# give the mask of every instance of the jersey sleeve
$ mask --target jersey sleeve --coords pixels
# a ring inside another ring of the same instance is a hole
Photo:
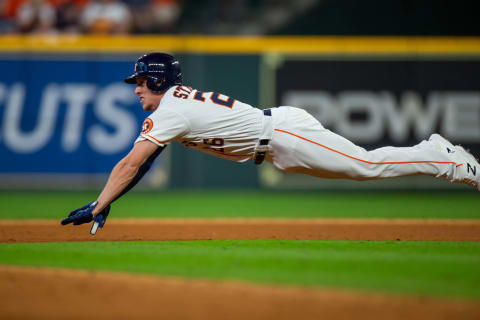
[[[171,140],[187,132],[189,127],[188,122],[181,114],[168,109],[158,109],[144,120],[141,133],[134,143],[145,140],[148,140],[162,147],[170,143]]]

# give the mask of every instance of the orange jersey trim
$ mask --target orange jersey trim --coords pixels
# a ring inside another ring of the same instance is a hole
[[[161,144],[164,145],[167,143],[165,142],[163,142],[155,138],[154,137],[147,134],[142,134],[140,135],[148,137]]]
[[[274,131],[285,133],[296,137],[303,140],[314,144],[341,155],[347,157],[351,159],[370,164],[378,165],[389,164],[401,164],[424,163],[447,164],[453,164],[457,166],[457,167],[462,165],[463,164],[458,164],[454,162],[434,161],[413,161],[391,162],[372,162],[361,159],[351,156],[339,151],[319,143],[314,141],[298,135],[284,130],[278,129],[274,129]]]

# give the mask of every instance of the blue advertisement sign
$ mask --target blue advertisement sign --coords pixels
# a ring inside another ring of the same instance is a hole
[[[1,73],[0,80],[0,174],[31,173],[65,173],[69,174],[84,173],[109,173],[114,165],[130,150],[135,139],[138,135],[142,121],[148,114],[143,111],[134,92],[134,86],[125,84],[122,80],[133,71],[133,61],[109,61],[91,60],[85,61],[71,60],[0,60]]]

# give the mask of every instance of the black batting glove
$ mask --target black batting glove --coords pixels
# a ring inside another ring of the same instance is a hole
[[[103,211],[98,214],[97,214],[93,220],[99,224],[98,226],[102,229],[104,225],[109,214],[110,209],[110,205],[108,205]]]
[[[68,217],[62,220],[60,224],[65,225],[72,223],[75,225],[79,225],[90,222],[93,220],[99,223],[99,227],[103,228],[109,213],[110,209],[110,204],[101,212],[96,215],[94,219],[92,212],[98,203],[97,201],[93,201],[80,208],[77,209],[71,212]]]

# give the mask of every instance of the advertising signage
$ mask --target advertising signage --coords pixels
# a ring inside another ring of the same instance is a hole
[[[133,87],[123,83],[123,79],[132,68],[131,62],[107,61],[24,60],[0,60],[2,75],[0,79],[0,173],[61,173],[74,174],[78,173],[105,174],[109,172],[118,160],[129,151],[140,130],[140,125],[147,114],[143,112],[133,92]]]
[[[284,61],[276,70],[275,100],[277,105],[299,106],[305,108],[326,127],[367,148],[374,148],[387,145],[404,146],[416,144],[436,131],[447,137],[455,144],[461,144],[471,149],[475,153],[480,154],[480,61],[467,59],[455,60],[386,59],[370,60],[365,59],[331,60],[306,59],[296,60],[292,58]]]

